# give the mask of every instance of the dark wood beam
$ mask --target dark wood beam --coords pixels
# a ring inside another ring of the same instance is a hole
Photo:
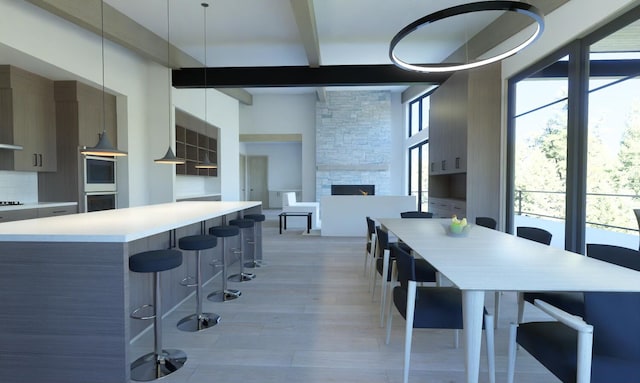
[[[207,68],[206,76],[207,84],[204,83],[205,76],[203,68],[184,68],[177,70],[173,70],[173,86],[177,88],[200,88],[204,87],[223,88],[254,87],[308,87],[331,86],[370,85],[441,84],[449,77],[451,73],[421,73],[403,70],[393,65],[345,65],[343,66],[321,66],[317,68],[302,66],[268,67],[213,67]]]

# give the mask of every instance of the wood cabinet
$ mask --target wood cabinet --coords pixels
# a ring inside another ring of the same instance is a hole
[[[0,211],[0,223],[21,220],[36,218],[38,217],[38,213],[37,209],[20,209],[18,210],[12,210]]]
[[[39,173],[38,178],[39,200],[43,202],[76,201],[83,203],[82,155],[79,150],[85,146],[94,146],[98,141],[98,135],[103,129],[103,106],[104,108],[104,128],[111,142],[117,146],[117,125],[116,96],[107,93],[103,95],[102,90],[76,81],[55,81],[54,86],[54,96],[56,112],[55,116],[56,132],[57,136],[65,138],[57,141],[57,160],[59,164],[58,171],[54,173]]]
[[[40,207],[24,208],[13,210],[8,210],[0,211],[0,223],[5,222],[48,217],[63,215],[73,214],[77,213],[77,205],[66,205],[62,206]]]
[[[205,126],[203,121],[180,110],[176,110],[176,125],[175,129],[176,141],[176,156],[186,160],[185,164],[176,165],[176,174],[181,175],[211,176],[217,177],[218,173],[218,169],[199,169],[195,167],[198,163],[203,161],[207,155],[211,163],[218,164],[218,128],[210,125]]]
[[[429,148],[429,159],[430,167],[429,171],[430,175],[462,173],[466,171],[467,129],[467,121],[466,117],[467,109],[466,93],[467,85],[467,76],[465,72],[457,76],[453,76],[430,97]]]
[[[0,150],[0,169],[5,170],[47,172],[55,172],[57,168],[55,112],[53,81],[15,67],[7,65],[1,65],[0,73],[0,142],[24,146],[22,150]]]
[[[501,164],[500,160],[501,98],[501,72],[499,63],[467,71],[456,72],[431,95],[429,134],[430,171],[429,176],[429,209],[435,209],[434,214],[444,216],[455,214],[460,218],[465,217],[471,220],[478,216],[500,216],[500,180]],[[446,201],[447,207],[438,205]]]
[[[58,216],[65,215],[73,214],[77,213],[77,204],[72,206],[65,206],[45,207],[37,209],[38,217],[39,218]]]

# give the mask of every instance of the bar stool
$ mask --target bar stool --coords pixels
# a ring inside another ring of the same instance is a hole
[[[182,264],[182,253],[175,249],[147,251],[133,255],[129,258],[129,268],[132,272],[143,273],[153,273],[153,279],[154,301],[153,305],[144,305],[131,312],[131,318],[145,320],[154,319],[154,351],[139,358],[131,364],[131,379],[137,381],[149,381],[163,377],[177,371],[185,364],[187,357],[183,351],[172,349],[162,349],[162,317],[160,272],[176,268]],[[154,311],[152,315],[146,316],[139,315],[139,311],[153,306]]]
[[[244,267],[245,241],[246,243],[244,232],[248,229],[252,229],[256,223],[252,220],[248,219],[236,219],[228,221],[230,225],[238,227],[240,231],[240,241],[241,245],[240,252],[240,273],[232,275],[227,279],[237,282],[242,282],[249,281],[255,278],[255,274],[251,273],[244,273]]]
[[[220,316],[213,313],[202,313],[202,282],[201,259],[201,250],[211,249],[217,246],[217,238],[210,235],[193,235],[180,238],[178,244],[180,249],[187,250],[196,251],[196,274],[195,278],[196,296],[196,313],[188,316],[182,319],[177,323],[177,327],[181,330],[185,331],[194,332],[206,329],[215,326],[220,320]]]
[[[237,298],[242,294],[239,290],[227,288],[227,264],[226,257],[228,252],[226,238],[236,236],[240,234],[240,229],[236,226],[218,226],[209,228],[209,234],[219,238],[222,242],[222,290],[212,292],[207,297],[208,300],[216,302],[232,300]]]
[[[253,268],[257,268],[265,266],[262,259],[262,251],[258,251],[259,247],[259,244],[261,244],[262,230],[262,222],[264,222],[266,218],[264,214],[247,214],[242,218],[252,220],[255,222],[254,226],[253,235],[253,239],[249,243],[253,245],[253,260],[245,264],[245,267]]]

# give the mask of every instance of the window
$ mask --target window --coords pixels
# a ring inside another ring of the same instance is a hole
[[[525,218],[530,225],[546,228],[554,222],[553,236],[565,239],[554,244],[568,250],[584,253],[586,243],[604,243],[634,248],[638,247],[638,228],[633,209],[640,208],[640,72],[640,46],[637,42],[640,25],[640,6],[581,40],[576,41],[520,74],[509,80],[508,133],[508,163],[507,228],[511,230]]]

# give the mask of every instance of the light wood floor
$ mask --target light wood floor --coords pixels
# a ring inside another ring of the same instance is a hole
[[[262,383],[289,382],[321,383],[332,382],[400,383],[402,378],[404,320],[398,315],[394,316],[392,337],[389,346],[384,343],[384,330],[379,325],[379,298],[372,302],[367,279],[363,276],[364,238],[344,238],[303,235],[304,223],[290,218],[288,232],[278,235],[277,211],[266,210],[267,220],[263,225],[264,259],[268,266],[251,270],[258,276],[252,282],[230,283],[229,287],[241,289],[243,295],[237,300],[215,304],[205,299],[204,311],[218,313],[223,318],[217,326],[198,333],[188,333],[177,330],[174,323],[195,310],[195,301],[190,299],[166,317],[163,324],[164,347],[181,349],[188,354],[187,364],[177,372],[162,379],[164,383],[198,383],[202,382],[233,383],[249,381]],[[462,348],[453,348],[453,330],[426,330],[416,329],[414,333],[410,382],[464,382],[464,357]],[[505,293],[503,297],[501,322],[496,334],[497,382],[506,381],[508,323],[515,319],[516,307],[514,293]],[[516,381],[531,383],[559,382],[525,352],[520,350],[518,356]],[[132,360],[152,349],[150,331],[130,350]],[[489,382],[483,343],[480,382]],[[541,315],[529,306],[524,316],[529,319]],[[487,294],[487,309],[493,310],[492,294]],[[215,288],[207,286],[206,293]]]

